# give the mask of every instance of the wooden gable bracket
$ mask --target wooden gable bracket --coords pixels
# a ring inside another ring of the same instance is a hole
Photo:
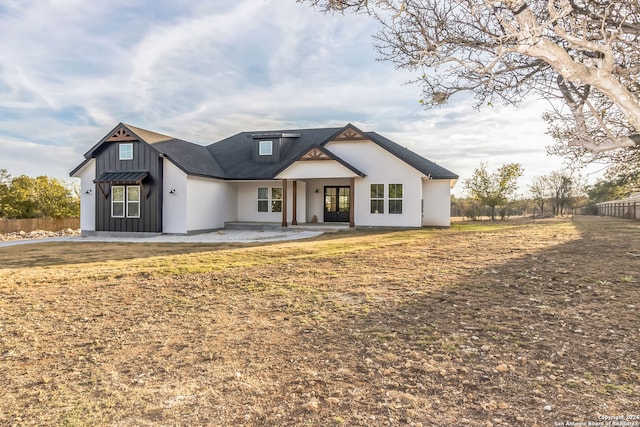
[[[97,185],[103,195],[105,199],[107,199],[110,193],[110,186],[105,190],[102,185],[104,183],[102,182],[98,182]]]
[[[141,180],[138,184],[140,186],[143,196],[144,194],[145,199],[148,199],[150,196],[151,191],[149,189],[148,193],[147,191],[143,185]]]
[[[347,129],[336,137],[335,136],[334,141],[345,141],[350,140],[348,141],[357,140],[368,140],[370,139],[355,130],[351,128]]]
[[[326,153],[321,150],[317,148],[314,148],[310,150],[298,160],[302,161],[306,161],[325,160],[333,160],[333,158]]]
[[[115,132],[105,141],[110,142],[136,141],[139,139],[127,131],[127,129],[122,126],[115,130]]]

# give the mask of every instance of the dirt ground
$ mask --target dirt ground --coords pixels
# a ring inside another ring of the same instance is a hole
[[[544,426],[577,425],[612,421],[640,424],[640,283],[640,222],[594,217],[568,219],[460,225],[447,230],[421,230],[387,233],[339,233],[312,240],[264,245],[205,246],[177,248],[67,243],[33,245],[29,248],[0,248],[0,425],[31,426],[388,426]]]

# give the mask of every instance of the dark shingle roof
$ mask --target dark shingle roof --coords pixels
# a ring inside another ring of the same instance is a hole
[[[140,128],[127,124],[123,124],[141,139],[151,145],[160,153],[166,157],[187,174],[215,178],[225,178],[225,173],[216,160],[204,146],[175,138],[166,135]]]
[[[302,129],[253,132],[242,132],[208,146],[209,150],[225,171],[229,179],[271,179],[284,169],[297,160],[314,146],[324,146],[345,129],[350,128],[355,130],[422,173],[434,179],[457,179],[458,175],[375,132],[362,132],[350,124],[344,127],[336,128]],[[300,135],[291,146],[281,162],[273,163],[256,162],[252,160],[253,136],[258,133],[269,134],[291,133]]]
[[[342,128],[322,128],[320,129],[311,129],[250,132],[242,132],[208,146],[209,150],[223,168],[229,179],[271,179],[284,168],[293,162],[315,145],[320,145]],[[280,162],[274,163],[255,162],[252,158],[253,148],[253,135],[258,134],[299,134]]]
[[[161,154],[166,157],[187,174],[192,175],[215,178],[226,178],[224,170],[212,156],[209,150],[205,146],[178,139],[162,134],[150,131],[127,124],[123,123],[119,123],[116,127],[90,149],[85,155],[85,160],[72,171],[70,173],[72,176],[84,166],[90,158],[95,157],[104,144],[110,139],[115,131],[119,129],[125,128],[137,138],[144,142],[149,144]]]
[[[213,178],[247,180],[269,180],[285,169],[314,147],[323,147],[346,130],[352,130],[369,139],[425,175],[435,179],[458,179],[456,174],[375,132],[363,132],[350,124],[344,127],[308,129],[242,132],[207,146],[203,146],[121,123],[112,132],[122,126],[126,127],[139,138],[153,146],[157,151],[165,156],[187,174]],[[280,162],[271,163],[253,161],[253,142],[256,134],[266,135],[293,134],[298,135]],[[97,151],[112,133],[110,133],[85,154],[86,160],[72,171],[72,175],[80,169]],[[360,175],[364,175],[340,159],[336,159]]]
[[[186,173],[190,175],[195,175],[222,179],[227,178],[225,171],[211,154],[207,147],[200,145],[177,139],[170,140],[154,143],[153,146],[157,151],[164,155]]]

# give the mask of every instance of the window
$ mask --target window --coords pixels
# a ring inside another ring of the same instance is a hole
[[[268,188],[258,188],[258,212],[268,212],[269,201],[268,198]]]
[[[384,184],[371,184],[370,189],[370,213],[375,214],[384,214]]]
[[[389,192],[388,196],[389,200],[389,214],[402,214],[403,184],[389,184]]]
[[[131,143],[122,143],[124,144],[119,144],[119,160],[132,160],[133,158],[133,144]]]
[[[125,216],[129,218],[140,218],[140,186],[113,186],[111,190],[112,203],[111,204],[111,216],[115,218],[124,218]]]
[[[273,142],[271,141],[259,141],[259,155],[263,156],[264,155],[272,155],[273,151]]]
[[[127,189],[127,217],[132,218],[140,218],[140,186],[129,186],[125,189]]]
[[[273,188],[258,188],[258,212],[282,212],[282,187],[275,187]]]
[[[277,187],[279,188],[272,188],[271,191],[271,212],[282,212],[282,188]]]
[[[123,218],[125,215],[125,187],[121,186],[113,186],[111,191],[112,197],[112,205],[111,216],[115,218]]]

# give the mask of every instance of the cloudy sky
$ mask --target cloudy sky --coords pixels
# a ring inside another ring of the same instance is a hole
[[[178,0],[112,0],[105,2],[78,0],[0,0],[0,169],[7,169],[12,176],[43,174],[68,180],[68,172],[83,160],[82,155],[120,121],[194,142],[210,143],[242,131],[342,126],[350,122],[365,131],[376,131],[461,175],[453,194],[462,195],[462,182],[485,160],[492,170],[507,162],[520,162],[526,171],[520,187],[523,194],[531,177],[562,169],[563,159],[545,155],[545,147],[553,143],[540,116],[547,103],[533,99],[518,108],[495,106],[476,111],[465,97],[454,98],[448,106],[426,111],[419,105],[420,87],[406,84],[413,76],[379,60],[371,39],[378,26],[367,15],[325,15],[292,0],[217,0],[190,2]]]

